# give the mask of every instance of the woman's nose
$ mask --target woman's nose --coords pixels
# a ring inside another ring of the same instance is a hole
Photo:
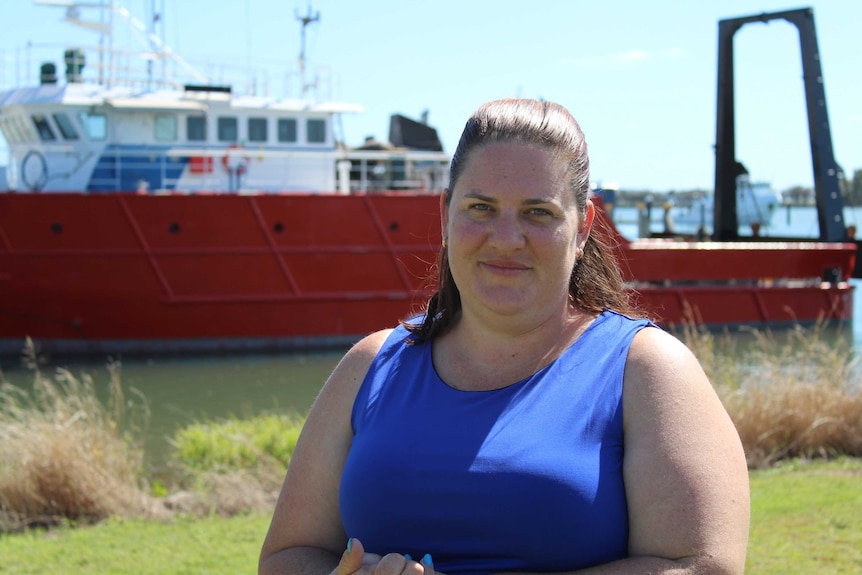
[[[524,246],[525,242],[524,230],[517,214],[507,210],[500,212],[499,216],[494,220],[489,236],[489,243],[496,248],[509,250],[518,249]]]

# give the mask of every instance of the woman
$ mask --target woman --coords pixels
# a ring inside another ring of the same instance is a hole
[[[344,356],[316,400],[294,453],[261,555],[260,574],[375,575],[525,572],[632,573],[741,573],[744,567],[749,513],[747,469],[737,433],[695,358],[682,343],[637,315],[627,301],[618,269],[609,250],[591,232],[595,210],[588,196],[589,164],[584,136],[574,118],[560,105],[530,100],[502,100],[483,105],[470,117],[452,161],[449,189],[441,199],[442,246],[438,289],[422,318],[364,338]]]

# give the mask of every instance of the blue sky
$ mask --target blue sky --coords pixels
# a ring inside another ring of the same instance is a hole
[[[560,102],[571,110],[586,132],[591,155],[593,179],[629,189],[676,190],[713,187],[714,161],[717,26],[719,19],[810,6],[814,8],[836,159],[848,174],[862,167],[862,78],[857,61],[862,53],[862,1],[816,0],[803,4],[769,0],[678,1],[496,0],[437,0],[433,2],[314,0],[312,7],[322,18],[307,30],[307,66],[334,99],[361,104],[366,112],[343,118],[343,130],[348,143],[360,143],[367,134],[385,139],[391,112],[417,118],[428,109],[429,123],[438,129],[447,152],[453,151],[466,118],[483,101],[506,96],[538,97]],[[241,68],[255,70],[257,93],[297,95],[300,28],[295,14],[307,12],[308,0],[129,0],[123,4],[142,21],[152,6],[163,13],[163,37],[167,44],[218,82]],[[737,93],[737,154],[755,180],[770,181],[778,189],[813,184],[796,28],[782,20],[767,24],[749,24],[736,34]],[[63,9],[35,5],[31,0],[1,1],[0,86],[7,87],[25,72],[12,61],[30,41],[35,46],[50,44],[59,61],[64,46],[96,42],[95,34],[60,23]],[[118,44],[132,36],[118,32]],[[41,59],[28,66],[35,72]]]

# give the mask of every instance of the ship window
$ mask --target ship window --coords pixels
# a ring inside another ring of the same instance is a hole
[[[7,123],[4,119],[0,119],[0,130],[7,144],[13,144],[17,143],[16,139],[12,130],[12,125]]]
[[[325,120],[319,119],[309,119],[307,122],[307,141],[310,143],[325,143],[326,139],[325,126],[326,125]]]
[[[0,126],[3,130],[3,134],[8,144],[16,144],[24,141],[25,137],[19,129],[14,117],[10,117],[0,122]]]
[[[188,116],[186,119],[186,123],[187,139],[190,141],[206,141],[206,118],[199,116]]]
[[[173,115],[156,115],[154,125],[154,136],[156,140],[165,141],[175,141],[177,138],[178,127],[177,129],[177,117]]]
[[[236,117],[219,117],[217,122],[218,140],[225,142],[234,142],[238,141],[238,122]]]
[[[105,114],[82,112],[80,115],[80,120],[84,127],[88,137],[92,140],[104,140],[107,136],[107,122]]]
[[[267,118],[248,118],[248,140],[252,142],[266,142],[268,138],[267,129]]]
[[[63,138],[67,140],[78,140],[78,133],[71,119],[64,113],[54,113],[53,117]]]
[[[36,137],[30,124],[27,123],[24,116],[13,116],[11,123],[17,133],[19,141],[22,142],[33,141]]]
[[[44,141],[52,141],[56,140],[56,136],[50,126],[46,117],[40,114],[32,115],[32,119],[41,140]]]
[[[297,142],[297,123],[296,119],[290,118],[283,118],[278,120],[277,124],[278,132],[278,142]]]

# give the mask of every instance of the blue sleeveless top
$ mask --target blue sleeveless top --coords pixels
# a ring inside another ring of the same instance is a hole
[[[477,392],[460,391],[446,385],[434,371],[430,344],[406,345],[407,330],[396,327],[372,363],[353,405],[352,420],[354,436],[342,475],[339,504],[346,535],[360,539],[368,552],[410,554],[417,559],[430,552],[437,570],[448,575],[479,574],[501,571],[565,571],[588,567],[627,556],[628,518],[623,478],[622,385],[626,356],[635,333],[651,323],[604,311],[557,360],[529,378],[498,390]]]

